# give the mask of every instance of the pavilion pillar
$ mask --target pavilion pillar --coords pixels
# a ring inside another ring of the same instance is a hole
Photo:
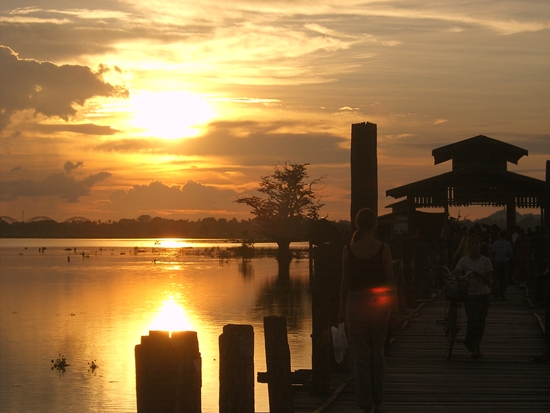
[[[352,230],[356,229],[354,221],[356,215],[359,210],[366,207],[371,209],[378,214],[378,187],[377,164],[377,125],[372,123],[367,122],[365,123],[352,124],[351,139],[351,153],[350,157],[351,169],[351,216]]]
[[[445,229],[449,229],[450,222],[449,221],[450,216],[449,207],[449,201],[448,196],[447,196],[444,201],[444,207],[443,205],[444,210],[445,224]]]
[[[506,214],[507,230],[511,230],[512,228],[516,226],[516,209],[515,202],[513,199],[512,201],[507,203],[506,208]]]
[[[416,232],[418,228],[417,229],[417,224],[415,218],[416,207],[415,204],[415,200],[414,196],[408,194],[407,199],[407,231],[410,236],[414,235]]]

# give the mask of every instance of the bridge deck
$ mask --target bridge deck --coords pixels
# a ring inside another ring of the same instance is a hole
[[[516,286],[509,286],[509,301],[492,301],[487,320],[487,326],[481,348],[485,356],[474,361],[463,345],[456,344],[450,361],[445,358],[445,339],[442,326],[436,326],[436,320],[442,319],[446,302],[440,295],[420,308],[415,309],[405,327],[395,333],[395,340],[390,347],[392,356],[386,357],[387,364],[385,385],[386,409],[392,413],[408,412],[482,413],[501,412],[550,412],[550,363],[533,363],[530,358],[543,353],[547,350],[540,324],[524,291]],[[338,397],[330,404],[326,402],[326,397],[314,397],[303,391],[296,394],[294,404],[296,413],[314,412],[362,413],[355,405],[353,379],[341,385],[342,379],[349,376],[348,371],[334,376],[334,389],[341,383]],[[462,327],[457,338],[464,338],[466,316],[462,308]]]

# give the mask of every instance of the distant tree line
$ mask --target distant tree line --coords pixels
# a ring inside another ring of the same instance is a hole
[[[7,238],[201,238],[248,239],[256,241],[262,241],[255,231],[256,226],[255,219],[241,220],[209,217],[195,221],[183,220],[176,220],[143,215],[135,219],[122,219],[118,221],[84,221],[58,222],[51,220],[46,220],[31,222],[18,222],[10,223],[0,219],[0,237]]]
[[[257,218],[239,221],[235,218],[231,219],[208,217],[194,221],[169,219],[147,215],[142,215],[135,219],[122,219],[118,221],[84,221],[58,222],[51,220],[46,220],[30,222],[16,222],[10,223],[4,220],[0,220],[0,237],[5,238],[203,238],[231,239],[248,240],[253,242],[274,241],[258,231]],[[473,221],[466,219],[461,223],[468,227],[474,224],[495,225],[506,228],[505,212],[500,211],[488,217]],[[524,214],[517,214],[517,225],[525,229],[541,225],[540,215]],[[349,221],[329,221],[332,225],[343,230],[349,230],[350,226]],[[312,234],[305,234],[306,238]]]
[[[196,221],[184,220],[176,220],[142,215],[135,219],[122,219],[118,221],[85,221],[57,222],[53,220],[45,220],[29,222],[16,222],[10,223],[4,220],[0,220],[0,238],[187,238],[210,239],[232,239],[250,242],[269,242],[274,240],[261,233],[256,218],[239,221],[235,218],[231,219],[208,217]],[[330,226],[343,231],[350,230],[350,221],[330,221],[322,220]],[[294,237],[291,241],[307,241],[312,235],[309,231],[302,235]]]
[[[506,217],[506,211],[502,210],[495,213],[484,218],[478,219],[472,222],[472,221],[466,219],[464,223],[468,226],[476,224],[491,226],[493,225],[502,228],[507,228]],[[516,225],[522,229],[527,230],[528,228],[535,229],[536,226],[542,226],[540,214],[531,214],[533,213],[521,214],[516,211]]]

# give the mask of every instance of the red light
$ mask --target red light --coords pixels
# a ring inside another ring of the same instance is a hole
[[[374,287],[376,288],[371,288],[370,291],[374,296],[375,294],[375,301],[377,305],[385,306],[390,304],[392,299],[390,296],[391,289],[387,287]]]
[[[390,289],[386,287],[374,287],[376,288],[371,288],[370,291],[375,294],[381,294],[389,292]]]

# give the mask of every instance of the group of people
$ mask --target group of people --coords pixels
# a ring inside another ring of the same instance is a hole
[[[490,303],[491,293],[496,299],[507,300],[507,293],[508,285],[513,283],[523,285],[531,282],[536,272],[544,271],[544,241],[545,237],[540,227],[536,227],[534,233],[530,228],[527,232],[517,226],[511,231],[500,230],[496,237],[493,232],[484,231],[477,226],[473,226],[462,240],[453,257],[453,261],[459,259],[452,274],[459,276],[467,274],[470,282],[467,300],[465,306],[467,317],[467,329],[464,343],[468,350],[472,352],[472,357],[477,358],[483,356],[480,350],[480,344],[485,328],[485,321]]]
[[[400,324],[396,285],[393,274],[392,255],[390,247],[376,236],[377,214],[365,207],[359,211],[355,218],[356,229],[349,244],[345,246],[342,255],[342,279],[338,322],[346,322],[351,362],[354,373],[358,406],[367,413],[382,413],[387,412],[383,405],[384,397],[383,387],[385,364],[384,352],[388,329]],[[537,242],[545,237],[538,237],[540,228],[533,233],[527,234],[518,228],[512,234],[502,230],[497,236],[474,226],[462,239],[453,259],[454,275],[467,275],[470,282],[465,309],[467,317],[467,326],[464,344],[471,353],[472,358],[476,359],[483,356],[480,348],[492,293],[496,299],[506,299],[507,288],[510,282],[528,282],[523,258],[530,260],[537,254],[532,248],[533,239]]]
[[[481,254],[490,258],[492,262],[494,271],[493,276],[492,291],[494,298],[505,300],[508,285],[513,283],[521,285],[534,284],[537,273],[541,274],[546,270],[544,259],[545,235],[544,231],[540,226],[536,226],[534,231],[530,227],[527,231],[517,226],[509,231],[503,230],[495,226],[485,227],[474,225],[469,230],[463,229],[464,232],[459,245],[454,254],[451,261],[455,266],[459,259],[469,254],[468,241],[470,236],[475,235],[481,239]]]

